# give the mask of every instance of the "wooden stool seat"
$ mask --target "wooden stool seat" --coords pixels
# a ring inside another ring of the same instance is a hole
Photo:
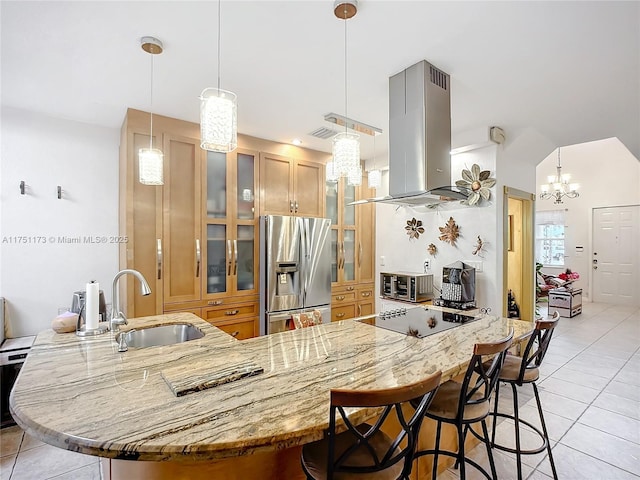
[[[304,469],[315,479],[326,479],[328,475],[327,461],[329,450],[329,439],[325,439],[303,446],[302,463]],[[333,480],[345,480],[358,479],[395,480],[399,478],[403,469],[403,464],[399,462],[384,470],[365,474],[361,473],[339,472],[334,473]],[[371,454],[365,446],[359,445],[344,464],[345,467],[365,468],[371,465]],[[369,446],[374,449],[377,454],[381,459],[392,446],[394,440],[383,432],[378,430],[368,442]],[[338,459],[345,451],[357,442],[357,438],[350,430],[335,436],[335,454]],[[368,424],[363,424],[355,428],[364,435],[372,426]],[[395,447],[394,455],[400,454],[400,449]]]
[[[499,377],[500,381],[507,382],[514,382],[519,379],[522,366],[522,357],[519,357],[511,355],[507,355],[501,372]],[[529,368],[525,368],[522,377],[522,383],[530,383],[539,379],[539,369],[535,365]]]
[[[451,380],[444,383],[440,386],[428,410],[428,414],[452,420],[456,418],[459,400],[463,385],[455,381]],[[471,400],[479,402],[477,403],[466,403],[464,410],[463,417],[466,422],[471,421],[474,419],[483,418],[487,416],[490,410],[490,406],[489,401],[483,400],[481,392],[477,392],[471,395]]]

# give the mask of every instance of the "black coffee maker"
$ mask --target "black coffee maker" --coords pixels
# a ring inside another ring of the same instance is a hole
[[[442,284],[440,297],[434,304],[451,308],[464,310],[476,308],[475,297],[475,268],[472,267],[460,261],[458,261],[444,267],[443,268]]]

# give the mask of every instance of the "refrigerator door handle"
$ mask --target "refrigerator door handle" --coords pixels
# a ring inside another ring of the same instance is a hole
[[[237,239],[235,239],[233,240],[234,252],[234,275],[237,275],[238,259],[238,250]]]
[[[308,219],[301,219],[302,225],[301,232],[303,249],[302,254],[302,270],[303,280],[302,284],[303,292],[303,306],[306,306],[307,298],[307,293],[309,282],[310,267],[311,251],[309,228],[310,228]]]
[[[227,275],[229,276],[231,275],[232,255],[231,240],[227,240],[227,244],[228,262],[228,271]]]

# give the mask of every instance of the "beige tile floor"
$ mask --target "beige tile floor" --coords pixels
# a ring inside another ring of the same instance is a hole
[[[613,480],[640,479],[640,309],[590,303],[584,303],[582,315],[561,319],[541,369],[541,378],[538,383],[559,478],[563,480]],[[101,476],[98,459],[49,446],[32,438],[16,426],[0,430],[0,480],[99,480]],[[551,476],[551,470],[545,454],[524,457],[523,476],[530,480],[548,480]],[[531,388],[524,386],[519,392],[520,416],[535,424],[539,422]],[[499,479],[516,479],[515,456],[497,450],[495,456]],[[506,419],[497,426],[497,441],[513,445],[513,423]],[[506,411],[512,411],[510,390],[506,387],[500,392],[500,408]],[[480,446],[470,452],[470,456],[483,465],[488,464],[484,447]],[[438,479],[453,480],[458,478],[458,471],[451,469],[441,474]],[[525,430],[522,435],[524,449],[534,441],[532,434]],[[474,480],[482,477],[470,467],[466,478]]]

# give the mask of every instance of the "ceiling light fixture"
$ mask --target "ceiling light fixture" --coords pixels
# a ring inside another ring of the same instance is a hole
[[[139,179],[139,183],[147,185],[163,185],[163,152],[159,149],[153,149],[153,88],[154,56],[163,52],[163,44],[159,39],[149,36],[141,37],[141,48],[146,52],[150,54],[151,62],[150,109],[150,123],[149,148],[141,148],[138,153]]]
[[[373,169],[368,172],[368,184],[369,188],[373,188],[378,189],[381,185],[381,171],[375,168],[375,156],[376,152],[375,141],[375,134],[373,137]]]
[[[570,174],[562,174],[560,158],[560,148],[558,148],[558,162],[556,175],[547,176],[548,184],[541,185],[540,199],[554,199],[554,204],[563,204],[562,197],[575,198],[579,196],[578,187],[579,189],[579,184],[575,183],[569,183],[570,178]]]
[[[292,144],[296,146],[298,146],[302,144],[302,142],[299,138],[295,138],[292,140]]]
[[[220,89],[220,67],[221,33],[221,2],[218,0],[218,34],[217,57],[217,88],[207,88],[202,92],[200,99],[201,148],[210,151],[227,153],[234,150],[237,146],[237,97],[234,93]]]
[[[337,183],[340,177],[337,173],[335,166],[335,162],[331,161],[326,164],[326,182],[333,183]]]
[[[334,165],[337,175],[344,177],[351,177],[355,179],[355,175],[354,171],[360,166],[360,152],[359,135],[348,133],[347,129],[348,125],[345,121],[345,131],[336,135],[333,139],[333,159]],[[357,12],[357,0],[336,0],[334,3],[334,13],[337,18],[344,20],[344,43],[345,49],[344,53],[345,113],[345,118],[348,118],[348,96],[347,79],[348,75],[347,46],[347,20],[353,17]]]

